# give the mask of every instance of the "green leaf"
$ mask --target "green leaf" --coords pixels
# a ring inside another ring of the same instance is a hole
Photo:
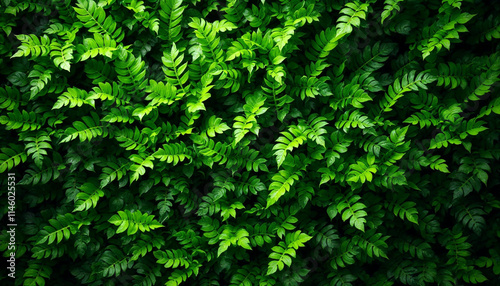
[[[164,226],[154,219],[154,215],[149,215],[146,213],[143,214],[139,211],[131,212],[128,210],[123,211],[118,211],[118,214],[113,215],[108,221],[112,224],[119,226],[116,233],[121,233],[127,231],[127,235],[133,235],[139,230],[142,232],[150,231]]]
[[[95,208],[100,198],[104,196],[104,192],[100,189],[92,182],[87,182],[80,187],[81,192],[76,195],[75,208],[72,212],[79,211],[86,211],[91,208]]]

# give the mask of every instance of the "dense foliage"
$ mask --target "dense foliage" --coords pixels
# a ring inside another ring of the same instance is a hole
[[[467,0],[283,0],[279,1],[219,0],[53,0],[47,1],[1,0],[0,65],[0,124],[0,172],[6,184],[8,173],[16,173],[16,285],[429,285],[500,284],[499,146],[500,7],[495,1]],[[0,249],[7,258],[9,234],[3,230]],[[3,195],[1,215],[6,219],[9,208]],[[13,282],[2,268],[2,283]]]

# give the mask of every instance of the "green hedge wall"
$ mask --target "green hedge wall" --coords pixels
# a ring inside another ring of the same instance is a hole
[[[2,285],[222,285],[468,285],[473,284],[500,285],[500,174],[499,121],[500,107],[500,7],[496,1],[464,0],[283,0],[277,1],[215,0],[58,0],[46,1],[0,0],[0,125],[0,155],[2,232],[0,250],[9,266],[2,268]]]

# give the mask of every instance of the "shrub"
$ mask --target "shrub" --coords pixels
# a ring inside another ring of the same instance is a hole
[[[499,176],[499,143],[500,7],[493,2],[474,0],[396,0],[282,1],[120,0],[36,1],[2,0],[0,44],[2,83],[0,88],[1,132],[0,172],[17,176],[16,205],[2,207],[3,218],[15,210],[17,227],[15,239],[16,285],[432,285],[499,284],[500,255]],[[1,250],[7,258],[12,251],[8,244],[10,234],[3,230]],[[10,182],[12,175],[2,177]]]

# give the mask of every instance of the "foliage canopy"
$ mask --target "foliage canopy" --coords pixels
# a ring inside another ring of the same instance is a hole
[[[0,89],[0,172],[5,183],[8,172],[18,175],[15,209],[19,227],[16,235],[17,285],[168,285],[452,285],[477,284],[500,285],[500,196],[500,131],[500,6],[483,0],[219,0],[52,0],[42,1],[0,0],[0,72],[2,79]],[[9,234],[2,230],[0,250],[7,258]],[[2,202],[1,214],[5,218],[10,208]]]

